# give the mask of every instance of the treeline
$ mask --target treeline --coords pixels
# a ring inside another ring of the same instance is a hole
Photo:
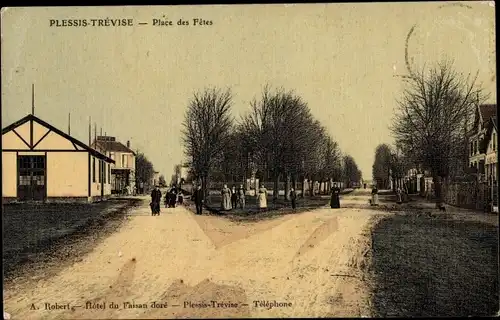
[[[391,183],[392,181],[392,186],[396,186],[398,181],[404,177],[409,168],[407,159],[395,148],[392,147],[387,144],[380,144],[375,151],[375,159],[372,168],[372,173],[373,179],[379,189],[390,189]]]
[[[285,194],[288,195],[289,188],[305,181],[324,183],[331,181],[343,181],[348,186],[361,180],[361,173],[352,157],[342,154],[337,143],[328,133],[318,120],[314,119],[306,102],[294,92],[281,89],[273,90],[267,85],[259,97],[254,98],[250,105],[250,111],[237,121],[231,115],[233,100],[231,90],[207,89],[200,93],[195,93],[190,101],[184,118],[183,143],[193,177],[201,182],[202,188],[206,190],[210,179],[218,181],[245,181],[253,175],[261,181],[273,181],[273,194],[277,199],[279,181],[285,182]]]
[[[142,182],[145,185],[149,185],[153,179],[154,173],[154,167],[151,161],[147,157],[144,153],[137,151],[135,159],[135,173],[136,185],[138,188]]]

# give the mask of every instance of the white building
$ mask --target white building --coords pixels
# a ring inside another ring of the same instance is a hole
[[[2,131],[2,196],[4,202],[21,201],[82,201],[86,202],[105,199],[111,195],[110,177],[111,173],[111,165],[115,162],[108,157],[33,115],[29,115],[6,127]]]
[[[135,152],[130,149],[130,141],[127,141],[125,145],[118,141],[116,141],[116,138],[111,136],[98,136],[92,145],[92,147],[114,160],[115,162],[111,167],[111,179],[112,193],[121,193],[125,191],[127,186],[129,187],[130,191],[134,190],[135,184],[135,163],[136,156]]]

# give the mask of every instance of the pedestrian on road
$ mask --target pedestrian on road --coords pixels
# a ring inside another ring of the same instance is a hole
[[[201,185],[198,185],[196,190],[194,191],[193,195],[193,199],[195,203],[196,207],[196,213],[197,215],[201,215],[202,213],[202,208],[204,199],[203,198],[203,192],[201,188]]]
[[[160,215],[160,204],[162,196],[158,186],[155,186],[155,187],[151,194],[151,203],[152,215]]]
[[[371,203],[372,206],[377,206],[379,205],[378,198],[378,190],[376,185],[373,185],[372,192],[371,191],[372,196]]]
[[[221,209],[227,211],[232,209],[231,198],[231,191],[227,186],[225,183],[221,192],[222,198],[221,205]]]
[[[264,185],[261,185],[261,187],[258,192],[258,202],[259,208],[262,212],[263,211],[267,208],[267,190]]]
[[[176,192],[175,187],[171,189],[169,195],[169,207],[174,208],[175,208],[177,197],[177,196]]]
[[[340,208],[340,201],[339,197],[340,193],[340,188],[338,188],[336,183],[334,183],[331,192],[331,200],[330,202],[331,208]]]
[[[240,187],[238,191],[238,202],[242,211],[245,207],[245,191],[242,184]]]
[[[233,186],[231,192],[231,198],[232,208],[235,209],[237,208],[237,202],[238,198],[237,191],[235,186]]]
[[[401,204],[402,202],[402,193],[401,188],[398,187],[396,191],[396,200],[397,204]]]
[[[181,189],[178,194],[178,202],[181,206],[183,203],[183,194]]]
[[[296,200],[297,196],[295,191],[294,188],[291,188],[290,192],[290,196],[292,208],[293,209],[295,210],[296,208]]]

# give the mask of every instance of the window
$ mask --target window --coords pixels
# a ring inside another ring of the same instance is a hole
[[[115,156],[114,152],[111,152],[110,154],[110,158],[113,160],[115,160]]]
[[[477,154],[478,152],[478,145],[477,141],[474,141],[474,154]]]
[[[496,151],[496,133],[493,133],[493,142],[492,140],[493,146],[493,151]]]
[[[123,168],[127,168],[128,166],[128,161],[127,161],[128,159],[126,154],[122,154],[122,166]]]
[[[105,162],[103,164],[103,168],[104,182],[106,185],[107,181],[107,163]]]
[[[473,142],[471,140],[470,145],[470,156],[473,156],[473,150],[474,150],[473,146]]]
[[[96,168],[95,157],[92,157],[93,163],[92,171],[93,181],[95,184],[96,180]]]

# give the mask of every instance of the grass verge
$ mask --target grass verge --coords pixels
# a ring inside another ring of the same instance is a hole
[[[422,214],[408,213],[385,217],[376,223],[372,232],[371,258],[370,275],[372,286],[371,300],[373,316],[378,317],[396,316],[401,317],[480,316],[495,315],[499,307],[498,282],[498,226],[477,221],[464,221],[444,216],[433,216]]]
[[[4,219],[4,244],[3,253],[4,285],[11,285],[15,282],[27,279],[28,275],[32,280],[52,275],[72,262],[81,260],[83,256],[94,248],[102,237],[110,234],[118,229],[125,220],[123,216],[128,210],[139,205],[143,201],[139,199],[115,199],[95,204],[69,205],[28,206],[11,208],[10,214],[23,214],[35,220],[23,225],[18,223],[23,219],[16,218],[6,219],[11,224],[6,227]],[[6,249],[5,240],[10,237],[9,243],[20,237],[29,238],[20,246],[9,245]],[[41,224],[36,228],[36,214],[44,216],[37,221],[41,222],[54,221],[54,225],[50,228],[50,224]],[[52,217],[46,217],[52,213],[58,215],[60,220],[56,220]],[[85,219],[70,218],[79,215],[88,215]],[[56,229],[60,232],[51,232]]]

